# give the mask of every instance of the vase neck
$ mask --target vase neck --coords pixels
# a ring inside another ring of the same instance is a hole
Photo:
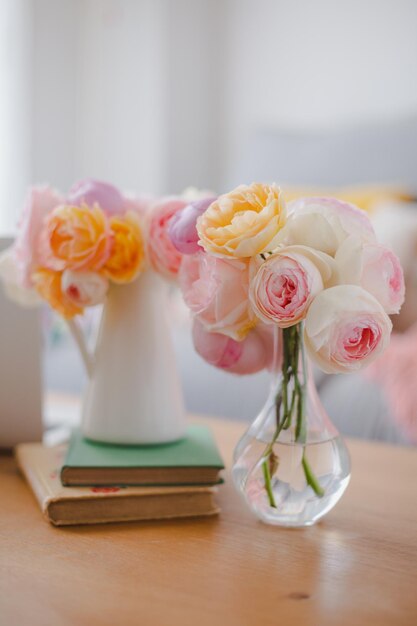
[[[272,372],[271,390],[268,402],[273,404],[273,410],[268,412],[271,428],[275,428],[282,437],[301,443],[306,443],[307,438],[312,436],[312,433],[320,433],[320,437],[329,438],[339,435],[327,414],[319,398],[315,384],[312,368],[305,350],[302,323],[287,329],[274,329],[274,362]]]

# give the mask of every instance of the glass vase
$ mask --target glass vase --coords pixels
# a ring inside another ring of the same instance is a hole
[[[332,509],[341,497],[347,486],[350,478],[350,457],[343,440],[329,418],[319,399],[310,367],[305,353],[302,323],[280,331],[278,327],[274,332],[274,361],[272,385],[267,401],[258,416],[237,444],[234,454],[233,479],[236,487],[242,494],[251,510],[264,522],[277,525],[299,527],[312,525]]]

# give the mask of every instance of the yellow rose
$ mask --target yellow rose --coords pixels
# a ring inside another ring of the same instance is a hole
[[[109,257],[112,241],[107,219],[102,210],[96,205],[91,208],[86,205],[79,206],[63,205],[53,210],[47,220],[44,236],[41,241],[41,257],[48,268],[55,270],[71,269],[77,271],[94,271],[100,269],[105,263]]]
[[[144,263],[144,248],[143,239],[138,218],[133,212],[129,212],[123,217],[116,216],[110,219],[110,225],[113,235],[113,244],[110,256],[103,269],[103,273],[114,282],[121,283],[131,282],[138,274],[142,268]]]
[[[208,208],[197,220],[197,229],[200,239],[199,243],[207,252],[224,257],[235,258],[241,258],[252,257],[265,251],[272,250],[276,247],[275,241],[277,234],[284,225],[286,220],[286,214],[285,203],[280,189],[275,185],[264,185],[257,182],[249,186],[243,185],[228,193],[221,196],[211,204]]]
[[[42,298],[46,300],[52,308],[65,318],[69,319],[78,314],[83,314],[83,308],[75,305],[66,295],[62,290],[61,283],[62,273],[46,269],[40,269],[31,276],[34,283],[35,288]]]

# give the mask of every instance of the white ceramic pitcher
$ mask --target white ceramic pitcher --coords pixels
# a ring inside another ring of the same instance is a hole
[[[119,444],[153,444],[174,441],[184,436],[186,425],[180,384],[167,317],[167,285],[161,277],[150,269],[132,283],[112,286],[105,301],[94,357],[88,354],[84,340],[74,323],[69,324],[83,356],[90,378],[84,401],[81,430],[86,437],[96,441]]]

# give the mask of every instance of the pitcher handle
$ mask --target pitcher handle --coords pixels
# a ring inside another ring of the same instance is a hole
[[[67,322],[70,332],[78,347],[88,376],[91,380],[93,374],[94,368],[94,357],[88,349],[85,339],[84,335],[78,323],[73,319],[68,319]]]

